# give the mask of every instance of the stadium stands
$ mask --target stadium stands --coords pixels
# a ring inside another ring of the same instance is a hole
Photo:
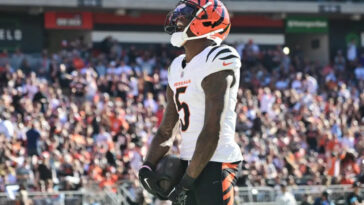
[[[90,181],[96,181],[100,187],[112,187],[116,192],[115,182],[122,180],[134,181],[147,147],[162,117],[165,100],[164,93],[167,83],[167,68],[172,58],[181,52],[164,45],[152,45],[146,50],[126,45],[122,46],[115,41],[105,42],[101,46],[102,50],[86,47],[78,40],[74,40],[59,52],[50,56],[46,52],[31,67],[27,62],[27,56],[19,51],[15,53],[1,53],[0,85],[1,93],[0,152],[1,176],[0,191],[6,191],[6,184],[20,184],[29,191],[77,190]],[[261,49],[253,41],[243,45],[236,45],[242,56],[243,64],[237,110],[238,114],[236,136],[245,159],[243,168],[239,175],[238,186],[273,186],[283,180],[291,185],[350,184],[357,180],[363,180],[364,166],[364,132],[363,128],[364,104],[364,83],[360,65],[364,60],[364,55],[360,55],[355,64],[338,55],[334,64],[322,66],[305,60],[298,50],[286,56],[278,45],[275,49]],[[172,151],[178,153],[177,145]],[[178,135],[174,144],[178,144]],[[139,186],[135,180],[135,187]]]
[[[166,11],[173,7],[177,1],[165,0],[56,0],[50,1],[0,0],[0,124],[0,204],[12,203],[16,197],[24,202],[27,198],[35,203],[78,203],[135,204],[150,203],[153,199],[142,190],[136,175],[152,139],[162,119],[165,103],[168,69],[171,60],[183,52],[168,45],[169,39],[162,29]],[[363,20],[364,8],[363,0],[307,0],[267,1],[225,0],[226,5],[232,12],[232,31],[226,42],[233,45],[239,52],[242,62],[235,137],[245,158],[237,182],[240,188],[237,201],[267,204],[273,204],[279,193],[279,183],[286,182],[298,201],[319,197],[322,191],[329,189],[336,204],[343,204],[355,180],[364,183],[364,34]],[[171,153],[178,154],[180,137],[177,133]]]

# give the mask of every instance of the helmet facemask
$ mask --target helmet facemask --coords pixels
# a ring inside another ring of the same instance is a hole
[[[168,13],[166,19],[164,27],[165,31],[166,32],[171,35],[175,32],[180,31],[178,30],[177,21],[182,18],[188,22],[188,26],[194,19],[198,19],[207,18],[207,14],[205,8],[191,1],[185,0],[181,0],[178,4],[176,8],[172,11]],[[202,11],[204,13],[201,18],[199,15]]]
[[[200,6],[191,1],[186,1],[182,0],[177,6],[176,9],[168,14],[166,19],[165,26],[165,30],[168,34],[172,35],[171,38],[171,44],[174,46],[179,47],[183,46],[186,41],[191,40],[204,38],[208,37],[213,34],[221,31],[224,29],[220,29],[200,36],[194,36],[188,37],[187,32],[192,22],[196,19],[200,20],[203,19],[207,19],[208,17],[207,13],[205,9],[212,4],[210,2],[206,3],[203,7]],[[182,19],[189,24],[183,28],[178,28],[177,22]]]

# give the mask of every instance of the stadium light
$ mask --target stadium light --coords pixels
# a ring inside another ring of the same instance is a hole
[[[253,188],[251,191],[253,195],[257,195],[258,194],[258,190]]]
[[[124,9],[117,9],[115,12],[116,15],[118,15],[122,16],[126,15],[126,10]]]
[[[288,47],[284,47],[283,49],[283,53],[286,55],[289,55],[290,53],[290,49]]]
[[[359,14],[353,14],[350,18],[351,20],[356,21],[360,21],[361,19],[361,15]]]

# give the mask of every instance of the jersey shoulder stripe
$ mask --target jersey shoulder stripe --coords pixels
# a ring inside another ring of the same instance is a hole
[[[241,59],[237,56],[239,56],[235,49],[227,45],[223,45],[219,46],[216,46],[211,49],[207,55],[206,59],[206,63],[210,58],[210,55],[214,57],[211,60],[211,62],[213,62],[217,59],[224,60],[233,59],[231,58],[236,58]]]
[[[229,55],[225,57],[219,58],[221,60],[226,60],[234,58],[240,58],[236,56],[237,55],[232,54],[230,55]]]
[[[216,49],[221,48],[218,46],[216,46],[212,48],[209,52],[206,58],[206,62],[207,62],[209,57]]]
[[[219,51],[218,52],[215,56],[212,61],[213,61],[219,56],[220,56],[225,53],[232,53],[232,51],[228,48],[224,48],[226,49],[223,49]]]

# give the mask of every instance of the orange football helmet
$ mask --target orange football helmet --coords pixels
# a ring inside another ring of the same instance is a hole
[[[173,12],[170,12],[167,16],[165,24],[165,31],[170,34],[172,34],[178,30],[177,24],[177,20],[181,18],[186,18],[189,22],[188,26],[194,37],[189,39],[206,38],[213,40],[218,44],[225,40],[229,33],[231,24],[229,14],[226,8],[223,3],[219,0],[180,0]]]

